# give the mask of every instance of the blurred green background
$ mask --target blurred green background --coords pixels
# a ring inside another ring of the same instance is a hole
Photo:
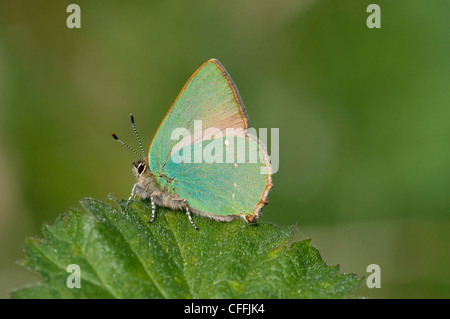
[[[280,128],[280,168],[273,178],[275,186],[261,220],[283,225],[298,224],[298,238],[310,237],[328,264],[340,264],[343,272],[354,272],[367,278],[366,266],[375,263],[381,266],[381,289],[368,289],[364,284],[357,294],[375,298],[450,298],[450,72],[450,1],[373,0],[211,1],[75,1],[81,8],[82,29],[68,29],[66,8],[72,1],[29,1],[3,0],[0,6],[0,297],[8,298],[8,291],[37,281],[38,277],[13,262],[23,256],[24,237],[39,235],[42,222],[50,223],[85,196],[106,200],[109,192],[120,198],[127,198],[134,182],[130,169],[135,156],[113,140],[109,134],[113,131],[137,149],[137,143],[129,124],[129,113],[133,113],[146,149],[160,122],[189,76],[206,60],[215,56],[227,68],[239,89],[254,128]],[[381,29],[368,29],[366,6],[376,2],[381,8]]]

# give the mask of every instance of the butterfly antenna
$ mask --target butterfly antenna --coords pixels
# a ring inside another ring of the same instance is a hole
[[[111,133],[112,137],[127,148],[136,154],[140,159],[144,159],[140,154],[133,149],[127,144],[121,140],[113,133]]]
[[[134,116],[131,114],[130,113],[130,118],[132,127],[138,140],[140,148],[144,157],[145,157],[145,153],[139,136],[136,129],[134,120]]]

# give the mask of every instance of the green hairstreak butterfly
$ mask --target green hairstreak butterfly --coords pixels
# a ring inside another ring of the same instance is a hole
[[[192,225],[198,230],[191,218],[190,213],[226,222],[240,217],[250,223],[259,218],[262,207],[268,203],[268,194],[272,187],[270,162],[264,145],[257,137],[249,132],[250,125],[246,110],[238,91],[230,76],[218,60],[210,59],[197,69],[184,86],[158,128],[151,143],[148,156],[144,152],[131,114],[131,124],[138,139],[143,156],[141,156],[113,134],[114,138],[136,153],[141,159],[133,163],[132,171],[136,179],[129,201],[137,196],[143,199],[150,199],[152,208],[151,223],[155,218],[156,205],[185,211]],[[174,138],[175,131],[193,134],[180,138]]]

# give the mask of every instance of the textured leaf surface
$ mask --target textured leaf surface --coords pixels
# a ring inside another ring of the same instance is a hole
[[[73,209],[59,217],[53,225],[43,226],[43,238],[28,238],[25,245],[26,258],[20,263],[43,276],[43,284],[20,289],[12,293],[12,298],[339,298],[352,297],[351,292],[361,281],[353,274],[339,274],[339,267],[326,265],[317,249],[311,246],[309,239],[291,243],[294,227],[283,228],[269,224],[248,224],[238,219],[230,223],[222,223],[199,217],[192,217],[201,231],[196,231],[182,212],[158,208],[155,223],[149,224],[149,202],[133,201],[128,206],[124,200],[112,205],[86,197],[81,203],[84,209]],[[68,275],[67,266],[71,264],[78,264],[81,270],[81,288],[68,288],[66,282]]]

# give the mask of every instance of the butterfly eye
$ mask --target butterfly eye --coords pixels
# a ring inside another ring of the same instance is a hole
[[[146,165],[141,163],[138,167],[138,174],[141,174],[145,171]]]

